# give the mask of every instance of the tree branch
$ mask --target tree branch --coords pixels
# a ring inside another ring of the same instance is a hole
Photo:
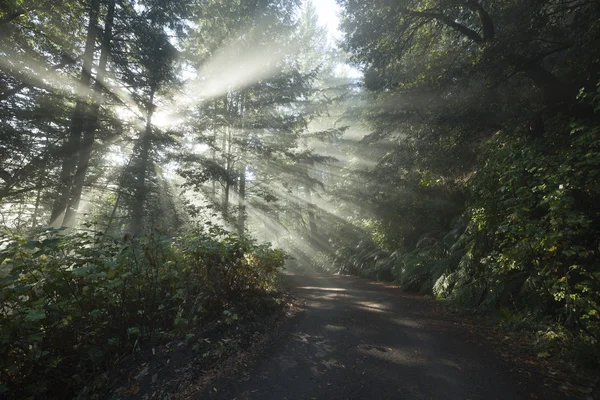
[[[426,18],[438,21],[462,34],[476,43],[480,43],[484,42],[484,38],[483,38],[475,31],[465,26],[458,23],[451,18],[440,13],[431,12],[425,11],[415,11],[411,10],[401,7],[399,12],[412,16]]]
[[[489,14],[477,0],[464,0],[463,4],[469,9],[474,12],[478,14],[482,25],[483,41],[489,41],[493,39],[495,35],[495,30],[493,20]]]
[[[26,13],[25,10],[21,9],[10,13],[9,13],[0,18],[0,33],[2,32],[2,28],[7,24],[18,18]]]

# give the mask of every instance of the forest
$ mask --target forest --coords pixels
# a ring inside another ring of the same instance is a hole
[[[330,275],[348,275],[386,282],[458,307],[497,316],[515,329],[529,329],[545,354],[556,356],[576,370],[597,370],[600,358],[600,2],[589,0],[336,0],[340,28],[333,33],[323,22],[319,0],[0,0],[0,398],[107,398],[120,367],[162,343],[180,339],[207,362],[218,362],[229,338],[212,343],[202,334],[252,328],[290,303],[279,281],[282,270],[309,268]]]

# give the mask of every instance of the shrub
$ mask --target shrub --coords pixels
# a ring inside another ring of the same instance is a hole
[[[15,398],[35,397],[60,398],[71,395],[86,386],[98,389],[104,385],[110,369],[123,355],[134,350],[157,332],[183,332],[193,325],[198,325],[214,315],[221,314],[229,302],[238,300],[248,293],[267,292],[273,289],[278,269],[282,266],[285,258],[282,252],[212,227],[207,232],[196,232],[173,238],[154,235],[127,242],[88,232],[66,235],[56,231],[47,231],[32,241],[22,237],[2,237],[0,243],[0,265],[2,269],[0,284],[0,355],[0,390]]]
[[[547,313],[555,313],[566,324],[578,328],[597,339],[600,316],[600,266],[597,255],[600,238],[600,210],[597,203],[600,192],[600,128],[581,123],[568,123],[559,116],[548,123],[545,137],[540,139],[531,138],[521,132],[516,135],[499,134],[490,144],[485,156],[486,163],[473,182],[474,204],[474,221],[483,233],[480,242],[485,240],[486,254],[480,259],[488,280],[501,282],[503,286],[493,285],[507,296],[535,302]]]

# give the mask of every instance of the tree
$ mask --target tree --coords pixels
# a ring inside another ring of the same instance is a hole
[[[96,132],[99,126],[98,122],[102,98],[105,94],[107,66],[109,56],[112,43],[112,35],[115,13],[115,0],[108,0],[106,15],[101,42],[101,50],[99,60],[97,73],[93,88],[93,96],[83,130],[78,151],[76,170],[73,179],[69,201],[66,209],[66,213],[62,225],[68,227],[73,227],[76,221],[77,212],[79,208],[87,170],[89,166]]]
[[[0,38],[2,55],[0,82],[0,99],[3,111],[1,149],[5,153],[2,159],[2,184],[0,196],[5,201],[32,201],[37,205],[28,211],[24,223],[30,224],[32,218],[36,225],[51,188],[55,185],[54,167],[59,159],[62,132],[66,127],[71,99],[84,91],[69,76],[80,58],[77,48],[86,33],[80,28],[86,10],[77,2],[41,2],[37,5],[24,7],[12,2],[4,2],[2,6],[2,34]],[[8,214],[9,220],[15,220]]]
[[[303,175],[299,163],[325,159],[313,155],[308,151],[300,153],[296,149],[311,112],[303,103],[307,102],[319,65],[311,65],[307,60],[289,59],[291,50],[300,38],[297,33],[291,36],[294,26],[290,24],[292,8],[282,15],[279,8],[265,6],[248,13],[242,8],[243,36],[238,36],[238,32],[232,31],[229,39],[218,29],[203,34],[204,25],[199,32],[203,42],[202,48],[220,47],[222,42],[229,40],[228,52],[215,58],[221,62],[225,58],[236,65],[235,69],[243,78],[230,80],[222,90],[223,94],[214,100],[209,98],[198,107],[194,124],[198,127],[195,141],[208,143],[212,151],[205,156],[188,155],[180,170],[190,186],[203,191],[213,206],[218,209],[225,220],[243,232],[247,225],[247,215],[268,211],[275,200],[285,196],[285,189],[265,182],[275,179],[300,180]],[[256,60],[247,54],[248,47],[253,53],[263,54],[265,67],[273,72],[265,77],[258,71],[254,82],[244,82],[244,71],[256,68]],[[205,80],[218,79],[219,72],[208,68],[201,72],[207,74]],[[236,213],[232,214],[231,200],[233,190],[237,201]],[[218,26],[228,26],[233,22],[238,26],[237,19],[229,20],[225,18]],[[221,184],[220,195],[216,190],[215,181]],[[300,54],[304,54],[309,39],[305,36],[305,46]],[[214,183],[208,187],[202,185],[210,180]],[[213,61],[209,59],[205,62],[210,66]],[[273,38],[277,38],[277,44],[272,43]],[[276,22],[267,25],[267,20]]]
[[[344,8],[343,28],[347,35],[346,49],[365,72],[365,85],[372,95],[371,106],[363,111],[372,131],[363,141],[363,152],[383,144],[387,149],[377,157],[377,165],[363,172],[363,188],[351,190],[357,204],[369,203],[375,229],[378,240],[368,239],[368,251],[357,256],[347,250],[353,245],[341,242],[338,251],[360,266],[358,273],[374,264],[389,269],[405,286],[479,305],[508,304],[519,307],[539,303],[541,312],[559,314],[562,322],[572,326],[575,320],[588,339],[597,337],[597,326],[584,315],[597,313],[597,288],[590,277],[597,267],[585,258],[592,247],[580,234],[596,235],[588,224],[597,217],[590,203],[589,167],[570,161],[568,167],[557,160],[571,160],[588,151],[579,145],[585,141],[594,149],[597,141],[587,135],[597,124],[597,112],[588,100],[600,78],[595,47],[589,45],[598,38],[600,7],[589,2],[551,1],[494,2],[483,0],[380,2],[370,8],[355,0],[340,0]],[[568,239],[554,241],[556,211],[572,213]],[[577,182],[558,200],[555,193],[562,184],[557,182]],[[587,265],[576,273],[566,265]],[[573,247],[586,250],[575,256],[568,249]],[[565,250],[561,257],[554,252]]]
[[[60,176],[61,187],[55,200],[50,218],[50,225],[57,228],[64,225],[63,219],[68,207],[69,199],[72,187],[72,181],[77,172],[77,151],[82,140],[82,136],[86,119],[87,110],[86,97],[77,99],[72,118],[69,138],[65,143],[63,150],[63,161]],[[89,89],[92,79],[92,66],[94,57],[97,34],[97,28],[98,16],[100,9],[100,0],[90,0],[88,15],[88,25],[85,46],[83,56],[83,64],[79,84],[82,89]]]

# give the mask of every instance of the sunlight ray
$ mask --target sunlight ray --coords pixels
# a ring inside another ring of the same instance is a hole
[[[0,69],[11,71],[18,71],[18,74],[23,81],[34,86],[38,85],[44,88],[55,90],[61,92],[68,92],[79,98],[84,98],[91,97],[94,93],[90,88],[82,84],[76,79],[68,75],[62,74],[44,65],[32,57],[25,54],[18,54],[13,52],[0,43],[0,52],[4,53],[5,57],[0,57]]]

